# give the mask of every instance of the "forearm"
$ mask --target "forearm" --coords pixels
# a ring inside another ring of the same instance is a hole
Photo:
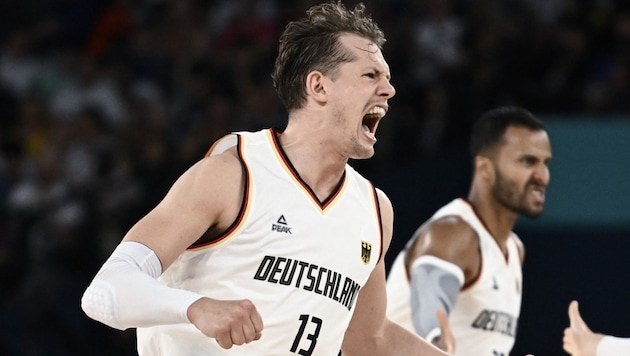
[[[167,324],[188,323],[187,308],[202,296],[188,291],[171,288],[164,285],[155,279],[161,274],[161,266],[159,260],[152,251],[142,244],[135,242],[123,242],[116,249],[105,263],[83,295],[81,302],[82,308],[89,317],[117,329],[123,330],[134,327],[143,327]]]
[[[397,324],[390,321],[386,329],[384,338],[387,342],[379,355],[385,355],[392,356],[399,355],[403,356],[410,355],[435,356],[444,355],[449,355],[427,341]]]
[[[347,333],[352,333],[352,329],[347,331],[342,350],[342,356],[362,356],[366,355],[375,356],[411,356],[415,355],[430,356],[443,356],[448,354],[442,351],[412,332],[409,331],[397,324],[387,320],[382,328],[381,332],[372,337],[366,338],[365,336],[359,337],[352,337]],[[355,341],[350,343],[349,339]]]
[[[440,324],[436,316],[436,310],[441,309],[448,315],[456,300],[461,287],[464,281],[463,273],[460,268],[451,263],[433,256],[422,256],[413,263],[410,273],[411,277],[411,298],[412,320],[416,332],[422,337],[430,341],[441,334]]]

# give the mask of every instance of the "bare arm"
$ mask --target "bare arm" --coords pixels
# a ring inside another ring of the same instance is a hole
[[[421,256],[433,256],[453,264],[460,268],[464,274],[464,283],[469,284],[477,278],[481,267],[481,258],[478,239],[476,234],[470,226],[458,217],[452,216],[446,216],[423,226],[419,228],[415,235],[415,240],[408,250],[405,262],[408,272],[414,261]]]
[[[385,355],[389,356],[402,355],[423,355],[427,356],[438,355],[448,355],[429,343],[386,318],[386,308],[387,298],[385,286],[385,279],[386,273],[383,259],[381,260],[360,292],[355,307],[354,314],[344,338],[342,349],[343,355]],[[393,226],[393,210],[390,200],[379,190],[379,199],[383,221],[384,245],[384,256],[391,242]]]
[[[150,212],[135,224],[124,237],[122,241],[134,241],[142,243],[154,251],[160,260],[162,266],[162,270],[166,270],[175,259],[187,248],[196,241],[209,229],[219,232],[226,228],[234,221],[240,207],[243,191],[243,174],[241,165],[233,149],[220,155],[206,158],[195,164],[176,181],[162,201]]]
[[[227,349],[260,338],[263,322],[254,305],[249,300],[214,300],[192,292],[171,288],[162,284],[155,279],[172,264],[175,259],[206,232],[216,234],[227,228],[237,216],[243,194],[243,170],[234,148],[219,155],[203,159],[194,165],[177,180],[162,201],[150,212],[133,226],[88,287],[82,299],[82,307],[88,316],[118,329],[191,322],[207,336],[215,338],[219,345]]]

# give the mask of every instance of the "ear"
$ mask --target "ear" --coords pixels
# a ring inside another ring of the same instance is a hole
[[[323,102],[327,101],[327,94],[325,86],[325,76],[321,72],[317,71],[312,71],[307,75],[306,82],[306,89],[307,95],[319,102]]]
[[[494,168],[494,164],[492,160],[488,157],[477,155],[474,160],[475,170],[475,174],[487,181],[493,180],[495,175]]]

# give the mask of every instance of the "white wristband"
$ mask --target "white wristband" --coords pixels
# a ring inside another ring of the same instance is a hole
[[[190,322],[187,316],[188,307],[203,296],[189,291],[167,287],[156,279],[161,273],[161,264],[154,252],[146,246],[137,242],[126,241],[120,244],[101,268],[90,285],[85,291],[81,301],[82,308],[88,316],[111,327],[122,330],[134,327],[144,327],[168,324],[186,323]]]
[[[630,338],[622,338],[610,336],[605,336],[599,343],[597,349],[596,356],[625,356],[630,355]]]
[[[429,342],[433,343],[434,339],[435,339],[441,336],[442,330],[441,332],[441,328],[437,327],[439,328],[435,328],[430,331],[429,332],[425,338],[425,340],[429,341]]]

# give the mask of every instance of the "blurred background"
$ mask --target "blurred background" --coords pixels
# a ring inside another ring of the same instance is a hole
[[[0,355],[135,355],[135,330],[117,331],[88,319],[80,310],[80,294],[129,227],[162,198],[176,177],[203,155],[214,140],[233,131],[285,126],[286,114],[275,94],[270,78],[279,34],[288,20],[300,18],[315,1],[263,0],[24,0],[0,3]],[[551,137],[554,157],[545,213],[536,221],[519,221],[515,229],[527,246],[523,304],[514,356],[532,353],[538,356],[562,355],[562,330],[568,325],[567,308],[571,299],[579,299],[583,316],[593,330],[630,337],[630,273],[630,6],[620,0],[366,0],[367,9],[388,37],[384,50],[398,95],[390,102],[391,110],[379,126],[375,158],[351,163],[391,197],[396,214],[394,240],[386,261],[388,266],[419,224],[450,199],[467,194],[471,172],[466,139],[472,122],[484,111],[500,105],[522,105],[545,120]],[[344,1],[350,7],[359,1]]]

